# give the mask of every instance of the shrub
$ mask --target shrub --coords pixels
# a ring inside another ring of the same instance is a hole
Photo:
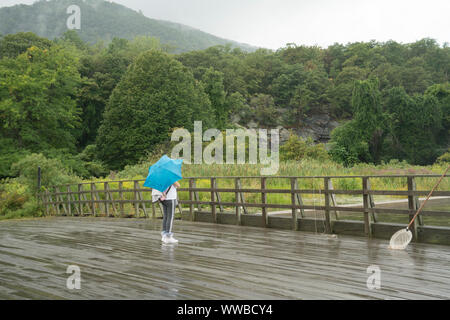
[[[280,147],[280,158],[282,161],[289,160],[295,160],[299,161],[305,158],[320,160],[330,159],[324,145],[322,144],[314,144],[313,140],[310,137],[306,139],[299,137],[291,132],[289,139]]]
[[[63,149],[46,151],[46,157],[59,160],[65,168],[67,168],[70,174],[78,176],[84,178],[99,177],[107,175],[109,171],[105,167],[101,161],[95,159],[95,155],[92,154],[96,151],[95,145],[88,145],[82,153],[75,155],[71,153],[67,150]]]
[[[450,163],[450,151],[445,153],[444,154],[437,158],[436,163]]]
[[[18,182],[17,179],[5,179],[0,184],[0,219],[12,218],[16,218],[28,216],[40,216],[43,212],[40,208],[37,200],[31,194],[27,186]]]
[[[369,144],[360,137],[360,134],[353,120],[351,120],[343,125],[334,129],[331,134],[330,146],[330,150],[329,152],[333,160],[344,165],[344,166],[349,167],[361,162],[370,162]]]
[[[80,181],[80,180],[77,176],[71,175],[70,171],[57,159],[49,159],[41,154],[30,154],[22,159],[18,162],[12,165],[11,169],[17,177],[18,182],[28,187],[29,191],[34,195],[37,191],[37,169],[39,165],[41,168],[41,186],[44,188],[54,185],[76,183]]]

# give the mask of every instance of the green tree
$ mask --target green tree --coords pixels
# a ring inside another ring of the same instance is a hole
[[[128,67],[139,54],[146,51],[160,48],[159,40],[151,37],[141,36],[130,41],[125,39],[114,38],[107,48],[99,47],[88,47],[88,53],[84,52],[81,61],[80,72],[83,77],[82,86],[79,92],[78,99],[78,104],[82,109],[82,131],[78,139],[79,150],[95,142],[97,132],[101,122],[105,106],[112,92],[126,71]]]
[[[423,165],[434,162],[437,156],[438,149],[437,140],[441,127],[442,116],[438,100],[431,95],[419,95],[409,96],[404,89],[400,87],[390,89],[386,103],[386,108],[389,114],[387,124],[390,140],[390,145],[389,152],[392,158],[401,160],[405,159],[410,163]]]
[[[272,83],[281,73],[283,68],[286,64],[280,57],[280,56],[267,49],[259,49],[254,52],[243,55],[243,61],[245,68],[242,69],[242,75],[247,87],[249,95],[260,93],[270,94],[270,87]]]
[[[436,84],[430,87],[426,90],[425,95],[431,96],[435,97],[438,101],[440,106],[440,112],[442,115],[442,131],[438,135],[438,143],[443,146],[447,146],[450,142],[450,83],[448,82],[441,84]]]
[[[89,47],[88,46],[81,38],[76,30],[67,30],[61,37],[57,43],[59,43],[64,42],[69,43],[74,46],[79,50],[85,50]]]
[[[379,89],[379,83],[378,79],[369,79],[371,80],[360,81],[356,81],[352,96],[352,104],[354,116],[353,118],[356,128],[359,130],[361,138],[368,143],[372,161],[376,163],[379,163],[382,153],[383,140],[386,133],[385,128],[385,121],[382,109],[381,100],[381,95]]]
[[[405,89],[408,94],[420,93],[424,93],[428,86],[432,85],[431,79],[431,75],[426,69],[425,60],[420,57],[414,57],[409,60],[406,64],[404,68],[401,68],[399,75],[401,79],[401,84]]]
[[[41,186],[45,188],[56,185],[75,183],[80,181],[79,178],[71,174],[69,170],[57,159],[50,159],[41,154],[33,153],[23,158],[12,166],[12,170],[18,181],[28,187],[30,191],[34,194],[38,191],[37,186],[37,170],[38,166],[41,167]]]
[[[289,108],[290,103],[295,94],[295,89],[303,84],[307,76],[307,72],[302,64],[295,64],[293,65],[284,65],[283,69],[280,75],[276,78],[275,78],[270,87],[270,93],[274,98],[276,104],[281,107]]]
[[[240,92],[243,96],[247,96],[248,92],[247,87],[247,83],[244,77],[246,70],[248,69],[244,62],[245,53],[240,50],[231,50],[230,46],[214,46],[205,50],[197,51],[193,51],[181,54],[176,57],[182,64],[191,69],[196,79],[200,80],[207,69],[211,67],[215,70],[223,73],[224,78],[223,80],[225,92]]]
[[[363,139],[360,134],[360,130],[354,120],[351,120],[336,128],[331,132],[330,147],[329,153],[334,161],[341,163],[345,166],[352,166],[361,162],[370,162],[371,158],[368,142]]]
[[[368,70],[358,67],[352,66],[350,67],[345,67],[332,82],[332,85],[329,89],[327,94],[330,100],[331,105],[333,114],[341,118],[349,118],[353,114],[352,105],[352,91],[356,80],[363,80],[367,78]]]
[[[339,73],[342,69],[342,66],[345,60],[345,46],[337,43],[335,43],[327,48],[324,53],[324,58],[323,58],[325,70],[331,79],[335,79]]]
[[[48,49],[54,44],[50,40],[43,38],[39,37],[31,32],[18,32],[20,33],[7,35],[0,40],[0,59],[5,57],[8,58],[15,58],[19,55],[25,52],[30,48],[34,46],[40,49]]]
[[[40,49],[33,46],[16,58],[5,58],[0,61],[0,115],[2,148],[9,146],[9,152],[21,152],[25,151],[35,152],[52,149],[65,148],[71,151],[75,151],[75,140],[76,128],[79,123],[79,109],[76,103],[77,90],[80,83],[80,76],[77,69],[78,61],[73,52],[62,47],[55,45],[48,49]],[[8,175],[8,172],[2,172],[0,175]],[[2,157],[6,156],[2,150]],[[8,161],[12,160],[9,154]],[[4,169],[9,166],[4,164]],[[2,162],[8,159],[3,158]]]
[[[384,127],[385,123],[381,105],[380,93],[378,89],[378,79],[373,80],[357,81],[354,86],[352,97],[352,102],[354,118],[341,127],[336,128],[331,135],[331,147],[330,151],[332,158],[348,166],[360,162],[373,162],[378,163],[381,159],[383,142],[386,131]]]
[[[290,112],[287,113],[295,125],[300,126],[303,120],[310,111],[316,112],[326,112],[328,105],[328,89],[330,86],[330,82],[327,77],[326,73],[319,70],[312,70],[307,72],[305,81],[295,89],[294,95],[291,100],[289,106]]]
[[[250,103],[250,108],[254,113],[255,119],[261,126],[266,127],[275,127],[278,123],[278,119],[279,115],[272,96],[263,94],[259,94],[251,98]]]
[[[328,153],[325,148],[324,144],[314,144],[314,143],[311,137],[304,139],[295,135],[291,130],[289,138],[280,148],[280,158],[282,161],[287,160],[294,160],[299,161],[305,158],[309,158],[319,160],[325,160],[329,158]]]
[[[207,69],[202,78],[202,82],[204,86],[204,89],[208,96],[215,114],[215,121],[217,128],[221,129],[225,129],[228,122],[229,111],[228,106],[226,103],[226,92],[224,91],[223,78],[223,73],[215,70],[212,68]]]
[[[239,123],[245,125],[254,117],[254,113],[253,113],[244,96],[238,92],[236,92],[230,95],[227,95],[226,99],[226,103],[228,106],[228,111],[229,109],[232,116],[231,121]]]
[[[213,125],[214,114],[209,100],[203,89],[194,79],[192,73],[180,63],[167,54],[160,51],[147,51],[139,56],[128,70],[112,93],[104,113],[104,118],[98,132],[97,141],[99,156],[111,169],[121,169],[127,164],[133,164],[138,161],[157,144],[168,140],[171,128],[182,127],[192,131],[195,120],[203,121],[203,128],[207,128]]]

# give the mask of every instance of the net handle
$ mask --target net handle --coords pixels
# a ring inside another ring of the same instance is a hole
[[[449,165],[443,174],[433,188],[428,195],[426,199],[421,205],[412,219],[408,225],[406,229],[409,230],[410,227],[413,223],[418,215],[421,211],[424,206],[442,180],[446,175],[450,168],[450,166]]]

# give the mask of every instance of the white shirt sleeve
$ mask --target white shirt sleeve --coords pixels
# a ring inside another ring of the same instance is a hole
[[[169,200],[176,200],[177,198],[177,187],[176,189],[175,185],[172,185],[169,191],[166,196],[166,199]]]
[[[172,185],[169,191],[166,196],[166,199],[169,200],[176,200],[177,198],[177,187],[176,189],[175,185]],[[160,197],[162,196],[162,192],[158,191],[160,190],[152,189],[152,197],[153,201],[155,201]]]

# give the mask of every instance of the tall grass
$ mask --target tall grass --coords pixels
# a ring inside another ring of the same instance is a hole
[[[445,164],[437,164],[429,166],[413,166],[403,162],[393,162],[376,166],[367,164],[362,164],[348,168],[328,160],[324,161],[306,159],[301,161],[285,161],[281,162],[276,176],[268,176],[266,180],[266,189],[290,189],[291,183],[290,178],[275,178],[279,176],[289,176],[306,177],[297,179],[299,189],[324,190],[324,180],[318,176],[349,176],[342,178],[331,178],[333,188],[343,190],[362,190],[362,179],[351,177],[367,175],[403,175],[426,174],[441,174],[445,169]],[[183,164],[183,177],[196,177],[196,186],[200,188],[209,188],[211,184],[210,177],[241,177],[242,188],[253,189],[261,189],[260,169],[264,166],[260,164],[229,165]],[[101,199],[106,199],[103,182],[109,182],[109,187],[113,194],[114,199],[119,199],[119,184],[116,180],[140,180],[139,187],[144,189],[142,180],[146,178],[149,167],[154,163],[150,161],[127,167],[120,172],[111,174],[103,179],[84,180],[83,182],[94,183]],[[372,190],[407,190],[407,179],[403,177],[386,177],[380,178],[374,177],[370,179]],[[291,204],[291,193],[274,194],[268,193],[267,198],[267,204]],[[324,194],[315,194],[302,194],[302,200],[305,205],[324,205]],[[431,190],[438,178],[425,178],[417,177],[416,182],[417,190]],[[362,196],[336,195],[337,206],[352,203],[362,204]],[[123,200],[134,200],[134,181],[122,181]],[[380,221],[387,222],[400,222],[407,223],[408,215],[399,215],[379,214]],[[234,188],[236,180],[229,178],[217,178],[217,188]],[[261,193],[244,192],[245,203],[261,203]],[[234,192],[220,192],[221,202],[236,202]],[[340,219],[362,220],[362,214],[341,212]],[[441,219],[431,217],[425,222],[435,225],[446,225],[450,223],[447,218]],[[124,216],[135,216],[135,209],[132,204],[124,204]],[[211,196],[210,192],[198,192],[200,201],[209,202]],[[450,179],[445,178],[437,190],[450,190]],[[382,201],[407,197],[381,196],[375,196],[375,202]],[[190,194],[186,191],[179,191],[180,200],[188,200]],[[189,184],[189,179],[181,179],[181,188],[187,188]],[[144,200],[151,200],[151,192],[141,192]],[[96,212],[105,212],[104,204],[96,204]],[[152,215],[152,205],[147,202],[146,207],[148,214]],[[261,212],[261,208],[247,208],[250,213]],[[267,211],[290,211],[285,209],[272,208]],[[234,212],[234,207],[224,207],[225,211]],[[120,214],[120,207],[116,202],[116,214]],[[209,205],[201,205],[202,209],[209,211]],[[160,210],[156,204],[156,215],[161,216]],[[87,203],[84,208],[85,213],[91,209]],[[86,195],[87,200],[93,199],[89,191]],[[75,193],[78,187],[74,185],[70,189]],[[86,184],[85,190],[90,191],[90,185]],[[110,213],[115,214],[111,206]],[[320,218],[323,214],[319,214],[316,218]]]
[[[445,165],[417,166],[410,165],[404,162],[393,161],[387,164],[376,165],[362,164],[349,168],[328,160],[322,161],[306,159],[300,161],[284,161],[280,163],[278,172],[276,176],[297,176],[306,177],[329,176],[388,175],[441,174],[445,169]],[[259,178],[244,178],[248,177],[260,177],[260,171],[264,166],[260,164],[253,165],[247,164],[242,165],[218,164],[207,165],[203,164],[183,164],[183,177],[197,177],[196,184],[198,188],[210,188],[210,177],[241,177],[242,188],[258,189],[262,186]],[[102,181],[111,181],[127,179],[140,180],[145,179],[152,162],[144,162],[137,165],[127,167],[122,171],[111,175]],[[407,190],[407,181],[405,177],[398,178],[394,177],[380,178],[370,178],[372,190]],[[335,178],[331,179],[334,189],[347,190],[360,190],[362,186],[362,178]],[[298,183],[299,189],[324,190],[323,178],[299,178]],[[289,189],[291,181],[287,178],[275,178],[267,175],[267,188],[274,189]],[[291,194],[267,194],[268,203],[277,204],[291,204]],[[324,196],[320,194],[302,194],[304,204],[311,205],[324,205]],[[416,178],[417,190],[431,190],[438,178],[421,178]],[[353,203],[361,203],[361,196],[337,195],[336,197],[338,204]],[[261,195],[257,193],[244,193],[245,201],[249,203],[261,203]],[[234,188],[234,179],[217,179],[218,188]],[[220,194],[222,202],[235,202],[235,194],[231,192]],[[437,190],[450,190],[450,179],[445,178]],[[210,192],[199,192],[200,201],[210,201]],[[189,193],[182,190],[179,195],[181,200],[189,200]],[[406,197],[384,196],[386,197],[377,196],[377,201]],[[134,193],[130,191],[124,193],[124,199],[130,199],[134,198]],[[130,190],[134,187],[132,182],[124,182],[123,187]],[[182,188],[187,188],[189,181],[183,178],[180,182]],[[110,189],[118,189],[118,182],[110,182]],[[150,199],[150,192],[143,192],[144,199]],[[103,184],[96,183],[97,190],[103,190]],[[256,208],[248,211],[261,211]]]
[[[367,175],[402,175],[425,174],[442,174],[447,164],[436,164],[428,166],[418,166],[410,165],[405,162],[391,161],[390,163],[378,165],[360,164],[353,167],[345,167],[330,160],[321,161],[309,159],[305,159],[301,161],[286,161],[280,162],[278,172],[275,176],[344,176]],[[261,176],[262,164],[184,164],[182,171],[184,177],[212,177],[217,176],[232,177]],[[122,171],[106,178],[110,180],[119,179],[145,179],[152,162],[144,162],[137,165],[127,167]],[[406,178],[371,178],[371,188],[377,190],[407,190]],[[351,190],[361,189],[361,179],[353,178],[333,179],[334,189]],[[438,178],[416,178],[417,190],[430,190],[436,182]],[[268,175],[268,187],[288,187],[291,183],[286,179],[272,179]],[[299,187],[312,189],[319,187],[317,179],[299,179]],[[444,179],[437,190],[450,190],[450,179]],[[259,184],[258,180],[248,180],[249,186],[255,186]],[[227,186],[235,183],[230,179]]]

